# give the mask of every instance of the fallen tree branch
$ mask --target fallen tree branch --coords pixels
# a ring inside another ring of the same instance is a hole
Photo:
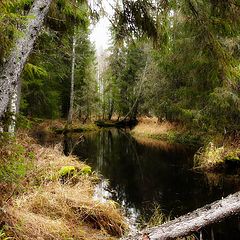
[[[230,195],[223,199],[214,202],[187,214],[159,226],[143,230],[143,231],[133,236],[129,236],[122,239],[127,240],[134,239],[143,239],[143,234],[148,234],[150,240],[165,240],[172,239],[189,235],[201,229],[202,228],[217,222],[219,222],[228,217],[238,214],[240,211],[240,192]]]

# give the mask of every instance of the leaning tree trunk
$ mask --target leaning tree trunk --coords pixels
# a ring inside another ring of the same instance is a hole
[[[28,20],[25,27],[23,31],[23,36],[18,39],[15,45],[3,67],[0,73],[0,119],[6,110],[9,103],[10,98],[12,95],[17,85],[20,78],[20,75],[23,69],[28,57],[30,53],[33,48],[34,43],[41,28],[43,24],[44,17],[45,17],[49,9],[52,0],[35,0],[28,14]]]
[[[139,89],[135,100],[129,111],[125,116],[123,120],[124,121],[132,114],[133,110],[137,112],[138,103],[142,93],[142,88],[146,80],[146,75],[148,66],[149,58],[147,58],[144,70],[141,78],[140,83]]]
[[[180,237],[186,236],[198,231],[202,228],[217,222],[219,222],[225,218],[238,214],[240,211],[240,192],[230,195],[223,199],[214,202],[187,214],[159,226],[147,229],[142,232],[136,235],[127,237],[122,239],[127,240],[134,240],[138,239],[143,240],[142,234],[147,234],[150,240],[165,240],[174,239]]]

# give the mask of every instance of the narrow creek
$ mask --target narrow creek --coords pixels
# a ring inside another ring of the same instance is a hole
[[[209,203],[226,196],[231,193],[240,190],[239,182],[239,176],[228,175],[224,174],[206,174],[192,170],[193,164],[193,157],[196,150],[185,146],[162,143],[138,141],[125,131],[114,129],[107,129],[92,133],[88,133],[84,135],[84,141],[77,143],[77,136],[68,138],[65,142],[65,147],[74,146],[73,153],[86,162],[96,171],[102,174],[103,178],[101,183],[97,187],[96,195],[114,200],[122,206],[129,220],[133,230],[140,224],[144,225],[158,209],[168,218],[174,218]],[[204,239],[212,239],[214,234],[214,239],[221,240],[236,240],[240,239],[240,221],[239,217],[235,217],[215,225],[203,230]]]

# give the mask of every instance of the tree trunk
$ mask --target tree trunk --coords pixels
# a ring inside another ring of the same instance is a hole
[[[28,15],[29,19],[23,32],[23,36],[17,41],[15,46],[11,52],[9,57],[5,63],[0,73],[0,119],[6,110],[9,103],[9,98],[13,93],[14,89],[17,85],[18,80],[19,82],[20,75],[31,51],[38,34],[43,24],[44,17],[45,17],[49,9],[52,0],[35,0]]]
[[[72,62],[71,77],[71,81],[70,98],[70,104],[68,118],[68,124],[72,124],[73,112],[74,96],[74,89],[75,73],[75,69],[76,53],[76,35],[75,31],[74,31],[72,47]]]
[[[16,122],[17,106],[18,98],[18,94],[17,87],[15,87],[13,91],[13,93],[11,97],[9,106],[9,110],[11,114],[11,119],[10,123],[8,127],[8,132],[13,136],[15,132]]]
[[[129,115],[133,113],[132,112],[135,108],[136,113],[137,111],[136,107],[138,106],[138,102],[140,98],[141,97],[143,84],[145,83],[146,79],[146,74],[148,66],[149,58],[147,58],[144,70],[141,78],[140,83],[139,89],[135,100],[129,111],[125,116],[123,120],[126,120]]]
[[[125,240],[136,239],[142,239],[142,233],[148,233],[150,240],[165,240],[172,239],[189,235],[199,230],[204,227],[220,221],[226,218],[239,213],[240,211],[240,192],[231,195],[221,200],[216,201],[192,212],[175,219],[159,226],[147,229],[136,235],[130,237],[124,238]]]
[[[22,82],[18,81],[17,86],[14,88],[13,93],[10,99],[9,110],[9,111],[11,114],[11,119],[10,123],[8,127],[8,132],[13,136],[15,132],[16,126],[16,119],[17,115],[19,112],[20,105],[21,91],[21,83]]]
[[[112,97],[109,101],[109,109],[110,107],[108,115],[108,120],[111,120],[114,110],[114,101]]]

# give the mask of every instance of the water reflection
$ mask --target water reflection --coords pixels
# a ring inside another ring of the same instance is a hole
[[[95,170],[100,172],[108,182],[103,181],[99,187],[99,192],[101,196],[110,197],[122,205],[131,221],[137,223],[143,218],[147,220],[153,213],[155,204],[159,205],[164,214],[175,217],[186,213],[238,190],[239,185],[233,184],[227,184],[223,177],[220,184],[209,184],[211,177],[206,178],[205,174],[192,171],[194,150],[177,145],[162,144],[158,147],[157,144],[146,144],[146,142],[137,141],[125,132],[115,129],[111,129],[85,135],[85,141],[77,145],[73,152],[81,158],[87,159],[87,161]],[[215,239],[239,239],[238,218],[229,220],[231,224],[228,224],[228,220],[215,227]]]

